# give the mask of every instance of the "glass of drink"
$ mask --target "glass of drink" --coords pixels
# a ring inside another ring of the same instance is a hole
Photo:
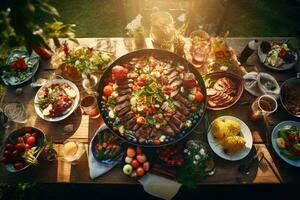
[[[151,14],[151,20],[150,37],[155,48],[160,48],[168,50],[171,50],[173,47],[173,43],[175,38],[175,34],[174,21],[172,15],[167,12],[155,12]]]
[[[252,103],[250,111],[249,116],[252,121],[255,121],[260,120],[264,118],[264,116],[267,116],[271,114],[277,110],[278,105],[276,100],[273,96],[269,95],[263,95],[259,97]]]
[[[66,140],[63,145],[63,153],[64,159],[68,162],[69,162],[74,165],[76,165],[81,157],[85,151],[84,144],[80,142],[72,140]]]
[[[81,105],[81,107],[85,113],[91,117],[92,119],[96,119],[100,117],[100,113],[98,107],[97,99],[95,95],[91,94],[86,94],[88,95],[83,96],[80,103]]]
[[[23,104],[19,102],[13,102],[6,104],[4,107],[4,113],[7,117],[9,121],[13,121],[17,123],[26,123],[27,121],[27,114],[25,108]],[[9,125],[6,126],[9,127]]]
[[[263,119],[266,127],[265,133],[266,141],[267,145],[269,145],[269,134],[270,130],[269,125],[269,121],[268,116],[276,111],[278,106],[276,99],[273,96],[269,95],[263,95],[259,97],[252,103],[250,111],[249,116],[252,121],[255,121]]]

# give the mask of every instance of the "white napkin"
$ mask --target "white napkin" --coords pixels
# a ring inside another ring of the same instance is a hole
[[[100,163],[94,158],[92,152],[91,148],[92,146],[92,142],[97,133],[102,130],[107,129],[107,126],[104,124],[99,127],[99,128],[96,132],[93,138],[90,143],[89,148],[88,162],[90,174],[90,176],[93,180],[94,179],[107,172],[113,168],[116,164],[112,165],[108,165]]]
[[[139,179],[139,181],[143,186],[144,190],[148,193],[152,195],[166,200],[170,200],[176,195],[182,184],[179,183],[175,181],[159,176],[149,173]]]
[[[257,97],[266,94],[271,95],[276,99],[280,98],[279,97],[280,91],[280,87],[277,82],[275,78],[271,75],[266,73],[260,72],[262,73],[253,72],[249,72],[243,76],[244,80],[244,88],[251,94]],[[273,88],[271,89],[266,85],[271,85],[269,84],[273,84]],[[264,83],[263,81],[262,83],[262,79],[265,79]],[[265,83],[265,82],[269,82],[270,83]]]

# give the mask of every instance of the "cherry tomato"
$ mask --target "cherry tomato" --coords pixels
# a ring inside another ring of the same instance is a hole
[[[141,81],[137,81],[136,84],[137,85],[141,87],[145,85],[145,82]]]
[[[32,136],[27,139],[27,143],[31,146],[34,146],[35,145],[36,139],[36,138]]]
[[[8,163],[8,158],[4,156],[1,158],[1,162],[5,164]]]
[[[201,102],[203,99],[203,94],[199,91],[198,90],[195,94],[195,101],[197,102]]]
[[[157,140],[153,140],[153,144],[158,145],[161,143],[160,140],[156,139]]]
[[[146,119],[143,117],[141,116],[137,118],[137,124],[138,124],[142,125],[146,123]]]
[[[197,111],[197,107],[196,106],[192,106],[191,109],[192,112],[196,112]]]
[[[10,157],[12,152],[8,150],[6,150],[3,152],[3,156],[8,157],[6,158]]]
[[[12,158],[16,159],[18,155],[18,151],[16,150],[14,151],[13,151],[11,155],[12,157]]]
[[[5,149],[5,150],[9,150],[10,151],[14,150],[14,145],[10,144],[6,144]]]
[[[19,151],[23,151],[25,148],[25,147],[23,143],[19,143],[16,145],[16,149]]]
[[[290,135],[289,134],[288,139],[290,142],[294,142],[296,140],[296,136],[295,138],[296,135]]]
[[[103,92],[106,96],[110,96],[113,92],[113,87],[110,85],[106,85],[103,90]]]
[[[31,149],[31,147],[27,142],[25,145],[25,149],[27,150]]]
[[[16,170],[20,170],[20,169],[24,168],[24,164],[22,163],[15,163],[15,165],[14,166]]]

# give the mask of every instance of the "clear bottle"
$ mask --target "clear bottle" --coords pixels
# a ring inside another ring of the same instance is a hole
[[[243,50],[240,55],[238,59],[239,59],[240,63],[245,63],[250,56],[252,55],[255,50],[257,50],[259,44],[258,40],[251,40]]]

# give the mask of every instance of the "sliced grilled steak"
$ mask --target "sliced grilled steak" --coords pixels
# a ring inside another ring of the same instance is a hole
[[[116,97],[116,103],[118,104],[123,102],[127,100],[129,100],[130,96],[128,95],[122,95],[124,96],[120,96]]]
[[[176,114],[174,115],[173,115],[171,119],[174,124],[175,124],[178,129],[182,129],[184,126],[184,121],[181,121],[179,117],[177,116],[180,116]],[[184,118],[185,120],[185,117]]]
[[[177,107],[179,112],[180,112],[186,116],[189,115],[190,111],[189,113],[189,109],[184,105],[185,104],[179,103],[179,105],[176,104],[175,106]]]
[[[132,113],[131,111],[126,113],[125,112],[124,116],[121,117],[123,118],[120,118],[120,121],[123,122],[127,121],[134,117],[133,111]]]
[[[129,101],[124,101],[124,102],[117,104],[115,108],[115,112],[119,113],[117,112],[119,112],[124,108],[130,105]]]
[[[139,138],[140,136],[144,134],[144,128],[146,127],[143,127],[147,125],[144,125],[140,126],[137,130],[136,132],[135,130],[135,135],[134,133],[135,137]]]
[[[129,85],[127,84],[123,84],[125,85],[118,85],[117,91],[122,90],[129,88]]]
[[[138,129],[138,127],[139,129],[141,125],[137,124],[135,124],[132,129],[132,131],[137,131]]]
[[[188,106],[189,102],[186,98],[183,97],[179,94],[175,96],[175,99],[178,100],[186,106]]]
[[[126,107],[121,110],[122,111],[117,112],[117,116],[122,117],[127,113],[130,112],[131,109],[130,106],[126,106]]]
[[[155,128],[153,128],[150,134],[150,137],[153,138],[157,138],[160,134],[160,130],[159,130]]]
[[[170,121],[169,120],[169,124],[172,129],[173,129],[175,133],[179,133],[180,131],[179,127],[178,129],[174,122]]]
[[[127,129],[131,129],[136,123],[136,119],[135,118],[131,118],[130,120],[124,123],[124,128]]]
[[[149,137],[152,130],[152,127],[151,126],[147,126],[145,129],[145,135],[147,139]]]
[[[176,118],[183,122],[187,121],[186,120],[186,116],[185,116],[179,112],[177,111],[174,116],[176,116]]]
[[[160,128],[160,129],[168,135],[173,136],[175,136],[175,133],[173,129],[168,125],[165,125]]]
[[[131,88],[127,88],[125,89],[117,89],[117,90],[119,94],[119,95],[123,95],[130,94],[132,92]]]

